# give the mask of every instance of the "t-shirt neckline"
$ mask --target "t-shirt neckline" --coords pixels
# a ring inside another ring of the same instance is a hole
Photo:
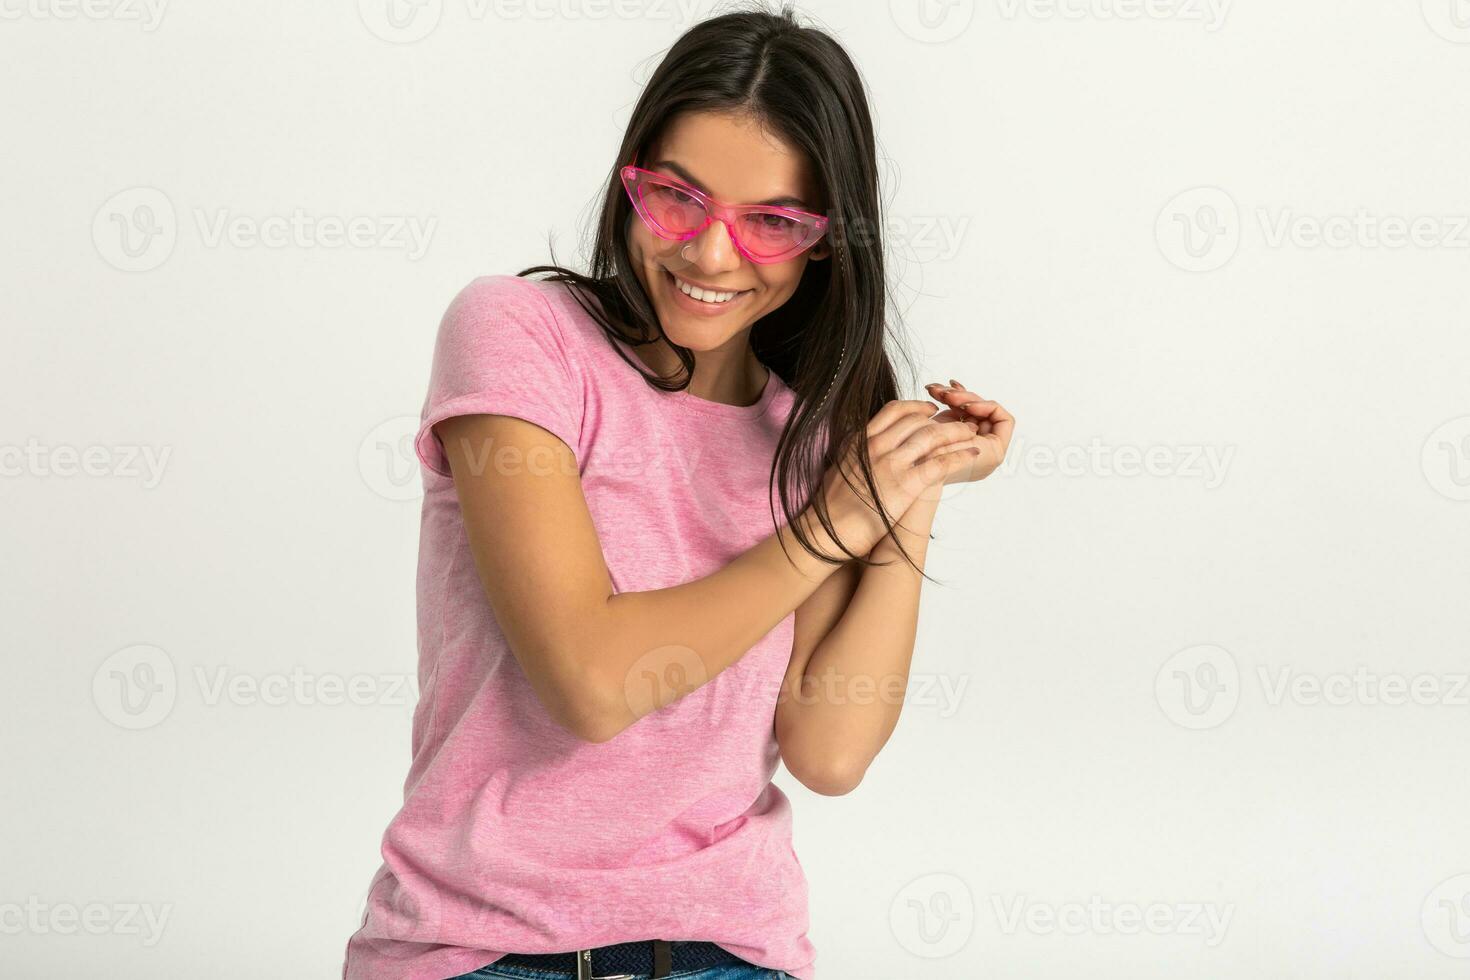
[[[649,384],[640,377],[640,383],[647,385],[652,393],[662,397],[686,409],[706,414],[738,419],[756,419],[766,414],[773,403],[781,383],[775,371],[767,365],[767,379],[758,399],[752,404],[743,406],[713,401],[695,396],[686,390],[666,391]],[[629,369],[640,375],[644,372],[634,365],[644,364],[631,346],[620,338],[614,336],[613,341],[635,362],[628,365]]]

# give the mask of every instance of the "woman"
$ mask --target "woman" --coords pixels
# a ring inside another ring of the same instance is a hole
[[[416,449],[426,482],[418,582],[420,690],[404,804],[386,831],[362,926],[348,942],[345,979],[680,977],[696,980],[815,977],[803,871],[791,845],[791,805],[770,779],[779,760],[812,791],[837,795],[853,789],[896,725],[913,645],[925,547],[943,485],[987,476],[1002,460],[1014,422],[1001,407],[956,385],[930,387],[936,401],[900,399],[884,345],[884,283],[873,134],[859,76],[840,46],[783,11],[723,15],[696,25],[672,47],[635,108],[608,189],[589,276],[551,265],[475,279],[456,296],[441,321]]]

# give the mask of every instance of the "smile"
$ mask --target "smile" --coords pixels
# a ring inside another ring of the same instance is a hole
[[[673,274],[669,273],[679,291],[697,301],[710,305],[717,306],[731,301],[752,291],[751,290],[731,291],[715,291],[691,285]]]

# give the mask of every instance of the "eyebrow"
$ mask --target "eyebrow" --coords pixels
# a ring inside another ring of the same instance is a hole
[[[674,161],[662,160],[650,165],[650,169],[663,168],[674,171],[681,179],[702,192],[709,195],[707,187],[682,166]],[[797,208],[803,210],[810,210],[810,206],[800,198],[791,196],[785,196],[754,203],[764,206]]]

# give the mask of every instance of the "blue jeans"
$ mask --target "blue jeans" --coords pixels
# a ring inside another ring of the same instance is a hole
[[[790,974],[750,964],[736,963],[721,965],[701,970],[671,973],[669,980],[795,980]],[[558,980],[566,975],[510,964],[502,966],[493,963],[477,971],[456,977],[450,980],[547,980],[551,978]]]

